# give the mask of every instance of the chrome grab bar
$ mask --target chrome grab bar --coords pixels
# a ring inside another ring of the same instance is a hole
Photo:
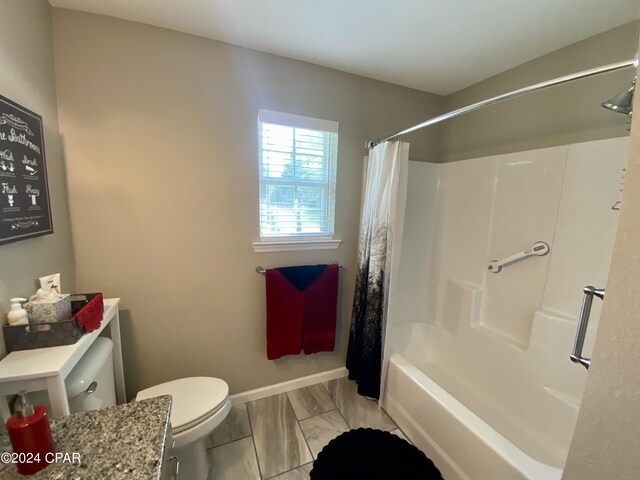
[[[503,267],[520,260],[533,256],[543,256],[548,254],[550,250],[549,245],[543,241],[535,242],[532,247],[528,249],[505,258],[501,260],[492,260],[487,269],[493,273],[499,273]]]
[[[590,315],[594,295],[604,301],[605,289],[597,289],[592,286],[586,286],[583,290],[583,299],[575,338],[572,352],[570,358],[572,362],[581,364],[588,369],[590,365],[590,358],[583,357],[582,353]]]

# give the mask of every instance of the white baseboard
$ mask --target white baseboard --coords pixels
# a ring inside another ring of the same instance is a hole
[[[237,405],[264,398],[274,395],[317,384],[322,382],[340,378],[347,376],[348,372],[345,367],[340,368],[307,376],[268,386],[236,394],[231,395],[230,398],[232,405]]]

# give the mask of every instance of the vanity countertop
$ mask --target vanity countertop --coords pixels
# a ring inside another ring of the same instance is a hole
[[[50,421],[56,452],[68,454],[67,462],[60,460],[33,475],[26,477],[18,473],[15,465],[0,462],[0,479],[65,480],[155,480],[161,478],[166,452],[166,445],[170,424],[171,396],[163,396],[145,400],[137,401],[100,410],[74,414],[56,419]],[[6,430],[3,425],[0,429],[0,460],[2,460],[2,452],[11,452],[11,447]]]

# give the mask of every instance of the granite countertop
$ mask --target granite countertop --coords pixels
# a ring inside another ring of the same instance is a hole
[[[61,460],[28,477],[19,474],[15,465],[0,463],[0,478],[4,479],[63,480],[115,480],[119,479],[136,480],[155,480],[161,478],[166,452],[165,446],[170,426],[171,396],[163,396],[107,408],[102,410],[79,413],[55,419],[50,421],[56,452],[69,454],[66,463]],[[0,452],[12,451],[5,427],[0,426]]]

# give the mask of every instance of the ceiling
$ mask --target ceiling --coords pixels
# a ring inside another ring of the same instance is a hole
[[[640,15],[636,0],[287,0],[48,0],[54,6],[101,14],[167,28],[309,62],[360,75],[442,95],[451,93],[532,59],[633,20]]]

